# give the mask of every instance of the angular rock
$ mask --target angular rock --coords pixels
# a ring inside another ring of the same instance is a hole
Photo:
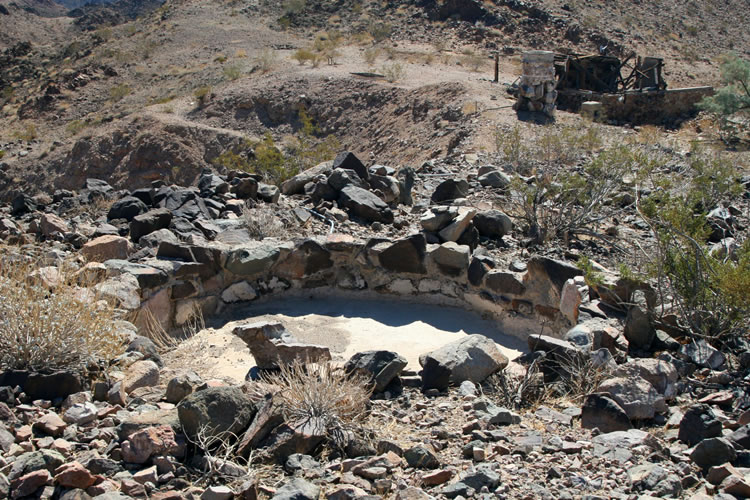
[[[505,235],[510,233],[513,227],[511,219],[503,212],[496,210],[491,210],[477,213],[473,219],[473,223],[481,236],[492,238],[501,238]]]
[[[477,179],[483,187],[490,187],[504,189],[508,187],[511,182],[511,178],[506,174],[502,172],[495,170],[491,171],[479,176]]]
[[[97,478],[88,471],[83,465],[76,461],[62,465],[56,469],[54,479],[56,483],[65,488],[73,488],[86,489],[95,483]]]
[[[493,292],[499,294],[523,295],[526,289],[523,283],[512,273],[492,270],[487,273],[484,279],[485,286]]]
[[[417,234],[397,240],[389,244],[376,245],[373,249],[381,266],[388,271],[399,273],[426,274],[426,269],[424,264],[424,260],[426,253],[426,242],[422,234]]]
[[[624,331],[625,337],[629,342],[631,347],[638,349],[648,350],[653,342],[656,333],[655,329],[651,323],[648,313],[638,306],[633,304],[628,311],[625,324]]]
[[[638,358],[629,361],[621,365],[620,364],[613,374],[620,377],[639,376],[650,382],[659,393],[668,397],[674,396],[675,392],[674,384],[676,383],[678,376],[677,371],[673,364],[663,360],[647,358]]]
[[[522,281],[526,287],[528,300],[535,304],[543,305],[552,308],[558,308],[560,304],[562,289],[566,281],[582,274],[581,270],[569,263],[541,256],[534,256],[526,263],[527,271]]]
[[[713,370],[718,370],[724,365],[726,358],[722,353],[709,344],[703,339],[694,339],[691,343],[683,345],[680,349],[680,353],[698,366],[709,368]]]
[[[152,387],[158,385],[159,381],[159,367],[154,361],[148,360],[143,360],[133,363],[126,371],[126,375],[123,381],[123,390],[128,394],[137,389],[143,387]]]
[[[47,238],[56,234],[64,235],[65,233],[69,232],[69,225],[59,217],[53,214],[46,213],[42,215],[40,222],[41,233]]]
[[[41,470],[33,471],[12,481],[11,486],[12,493],[14,499],[26,497],[31,495],[39,489],[51,482],[52,479],[49,471],[43,469]]]
[[[357,373],[371,377],[374,384],[374,393],[383,392],[394,379],[396,379],[407,365],[407,360],[396,353],[391,351],[367,351],[357,353],[350,358],[344,366],[344,370],[349,373]]]
[[[136,216],[130,223],[130,237],[133,242],[138,243],[142,237],[159,230],[168,228],[173,218],[172,212],[166,208],[158,208]]]
[[[144,202],[138,198],[130,196],[127,196],[113,203],[113,204],[108,212],[107,217],[108,220],[120,219],[124,219],[130,222],[135,217],[148,211],[148,208]]]
[[[690,446],[694,446],[705,439],[722,436],[723,425],[709,405],[698,404],[690,407],[684,414],[679,425],[678,439]]]
[[[464,198],[468,195],[469,185],[467,181],[465,180],[446,179],[437,186],[431,197],[432,203],[440,203],[448,201],[452,201],[460,198]]]
[[[715,466],[734,461],[737,456],[735,449],[727,439],[717,437],[702,440],[693,450],[690,456],[691,460],[703,469],[707,469],[712,466]]]
[[[184,431],[189,438],[194,438],[201,429],[209,436],[217,436],[225,432],[238,434],[246,429],[256,412],[256,406],[239,387],[210,387],[192,394],[181,401],[177,407],[179,419]]]
[[[364,165],[354,153],[346,151],[338,154],[335,158],[332,165],[333,170],[338,169],[353,170],[362,180],[369,180],[369,173],[367,169]]]
[[[410,467],[424,469],[435,469],[440,467],[440,461],[433,451],[424,446],[419,445],[408,449],[404,452],[404,457]]]
[[[83,256],[90,262],[104,262],[111,259],[116,259],[123,260],[128,258],[134,251],[132,244],[125,238],[118,236],[105,235],[94,239],[84,244],[80,251]]]
[[[281,187],[281,190],[284,195],[302,194],[306,184],[310,182],[319,175],[328,176],[333,169],[333,161],[327,161],[319,164],[311,168],[306,170],[284,182]]]
[[[173,404],[177,404],[192,393],[204,382],[198,374],[191,370],[185,374],[170,379],[167,385],[165,397],[166,401]]]
[[[98,419],[98,409],[93,403],[88,402],[84,403],[73,404],[63,415],[63,420],[69,424],[73,424],[81,426],[94,421]]]
[[[242,339],[248,346],[259,369],[275,369],[282,365],[288,365],[297,360],[307,363],[312,362],[331,360],[330,351],[328,347],[298,342],[285,328],[282,324],[277,322],[262,321],[240,325],[234,328],[233,333]]]
[[[441,269],[449,272],[453,271],[453,274],[462,272],[468,268],[471,251],[469,247],[464,245],[458,245],[457,243],[449,241],[440,245],[430,252],[431,256]]]
[[[504,368],[509,362],[492,340],[482,335],[474,334],[448,344],[434,351],[420,356],[419,360],[423,370],[422,378],[424,388],[446,389],[451,384],[458,385],[466,379],[476,383],[481,382],[490,375]]]
[[[658,393],[650,383],[643,378],[634,376],[625,378],[621,377],[610,378],[604,381],[599,387],[599,391],[607,393],[623,408],[628,416],[632,420],[640,420],[653,418],[656,412],[663,412],[667,409],[664,397]]]
[[[147,428],[133,433],[121,445],[123,460],[129,463],[140,464],[146,463],[151,457],[156,455],[182,457],[185,451],[185,444],[183,439],[179,441],[172,427],[167,425],[162,425]]]
[[[268,271],[280,256],[280,250],[278,244],[260,242],[255,245],[237,249],[228,253],[224,267],[229,271],[238,276],[252,276]]]
[[[474,208],[460,207],[456,218],[448,225],[439,231],[440,238],[444,241],[459,241],[464,233],[471,224],[473,219],[477,212]]]
[[[606,433],[617,431],[625,431],[631,429],[632,427],[629,417],[623,408],[607,394],[597,393],[586,396],[581,414],[581,427],[588,429],[598,428],[601,432]]]
[[[67,427],[67,425],[60,417],[60,416],[53,412],[49,412],[40,418],[33,424],[33,428],[53,437],[59,437],[63,435],[63,433]]]
[[[228,287],[222,292],[221,297],[222,300],[227,303],[234,303],[255,300],[259,295],[249,282],[245,281],[241,281],[233,284]]]
[[[369,222],[381,222],[386,224],[390,224],[394,221],[394,217],[393,213],[386,203],[382,201],[379,197],[371,192],[355,186],[347,186],[340,191],[338,201],[341,208],[348,210],[352,217],[357,217]]]
[[[312,483],[301,478],[293,478],[276,491],[276,494],[272,497],[272,500],[318,500],[320,493],[320,487]]]

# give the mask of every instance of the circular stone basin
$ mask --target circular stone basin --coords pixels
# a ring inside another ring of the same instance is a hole
[[[502,352],[511,360],[526,351],[525,343],[517,338],[502,333],[492,321],[484,319],[477,313],[451,306],[422,304],[393,300],[369,300],[331,297],[323,298],[306,298],[292,297],[238,307],[213,319],[208,328],[180,344],[178,348],[164,356],[167,365],[179,371],[192,369],[205,378],[220,378],[242,382],[249,370],[255,363],[245,343],[231,333],[233,328],[242,323],[264,320],[280,321],[300,342],[329,346],[334,361],[347,361],[354,353],[371,350],[393,350],[408,360],[408,369],[419,371],[419,356],[470,334],[482,334],[494,340]]]

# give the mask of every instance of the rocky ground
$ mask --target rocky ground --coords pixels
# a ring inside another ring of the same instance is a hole
[[[518,192],[562,168],[558,184],[581,172],[608,147],[623,145],[680,187],[700,153],[694,144],[716,145],[714,125],[704,117],[682,121],[678,130],[593,123],[564,112],[551,125],[517,118],[505,89],[519,74],[519,52],[530,47],[591,52],[606,44],[613,53],[665,54],[670,86],[717,82],[717,56],[730,49],[747,51],[746,4],[732,0],[723,3],[679,1],[608,5],[588,2],[317,2],[118,1],[102,6],[81,6],[68,15],[54,1],[0,2],[0,103],[4,126],[0,133],[0,277],[7,263],[27,261],[38,267],[25,278],[50,290],[70,276],[79,299],[116,308],[123,353],[80,372],[34,373],[10,370],[0,373],[0,498],[295,498],[587,498],[749,498],[750,487],[750,339],[741,333],[724,343],[699,339],[656,304],[653,283],[628,277],[623,270],[644,271],[657,241],[634,203],[660,197],[662,185],[649,184],[635,168],[621,174],[585,233],[539,242],[525,220]],[[275,302],[314,297],[331,305],[355,297],[375,301],[394,325],[393,300],[403,308],[419,302],[477,311],[498,330],[523,340],[509,347],[500,335],[452,328],[452,339],[426,346],[377,346],[377,330],[364,352],[353,352],[337,321],[274,315]],[[712,255],[730,258],[749,234],[750,200],[747,153],[723,150],[735,194],[705,207]],[[228,151],[249,163],[267,131],[284,152],[304,140],[311,148],[334,136],[338,144],[323,161],[283,182],[224,163]],[[298,393],[268,375],[303,357],[346,370],[299,373]],[[316,67],[292,60],[296,50],[326,43],[338,32],[344,40]],[[319,389],[316,410],[299,416],[289,398]],[[491,81],[493,51],[501,51],[500,84]],[[373,391],[365,396],[350,374],[362,377]],[[400,66],[398,78],[378,77]]]

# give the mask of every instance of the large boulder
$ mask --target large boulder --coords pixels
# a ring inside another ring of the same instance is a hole
[[[649,381],[637,376],[629,377],[616,377],[605,380],[599,387],[599,391],[607,393],[623,408],[631,420],[641,420],[653,418],[656,412],[663,412],[667,409],[664,397],[656,391]]]
[[[437,186],[432,195],[431,198],[432,203],[438,203],[452,201],[461,198],[465,198],[468,194],[469,188],[469,184],[466,180],[446,179]]]
[[[601,432],[606,433],[617,431],[625,431],[632,428],[631,422],[626,413],[619,404],[606,394],[597,393],[587,395],[582,408],[581,419],[581,427],[589,429],[598,428]]]
[[[382,243],[377,245],[372,248],[372,252],[376,255],[380,266],[389,271],[399,273],[403,273],[426,274],[426,269],[424,263],[426,252],[426,242],[423,234],[417,234],[397,240],[391,243]]]
[[[229,271],[238,276],[249,276],[258,274],[269,270],[279,257],[281,252],[278,244],[260,242],[254,245],[239,248],[228,253],[224,267]]]
[[[130,237],[132,241],[138,243],[141,237],[161,229],[165,229],[169,227],[173,217],[171,211],[165,208],[159,208],[147,212],[134,217],[130,223]]]
[[[53,214],[47,213],[42,215],[40,222],[40,228],[43,235],[47,237],[57,234],[64,234],[70,231],[67,223],[59,217]]]
[[[367,190],[351,185],[341,189],[339,196],[339,205],[343,208],[348,210],[351,216],[360,218],[370,222],[380,222],[388,224],[392,223],[394,219],[393,213],[386,203],[381,200],[378,196]]]
[[[709,405],[698,404],[689,408],[684,414],[680,422],[678,436],[679,440],[693,447],[704,439],[722,436],[723,425]]]
[[[149,211],[147,206],[141,199],[131,196],[127,196],[113,203],[107,215],[108,220],[123,219],[130,221],[136,216]]]
[[[422,377],[423,385],[426,389],[433,388],[442,390],[452,384],[457,385],[466,380],[477,383],[481,382],[490,375],[504,368],[508,363],[508,358],[502,354],[494,341],[482,335],[474,334],[448,344],[438,349],[420,356],[419,361],[423,369]]]
[[[262,321],[240,325],[234,328],[233,333],[242,339],[249,347],[259,369],[275,369],[282,365],[288,365],[296,361],[309,362],[327,361],[331,359],[329,347],[298,342],[286,329],[280,322]]]
[[[701,367],[709,368],[713,370],[718,370],[723,366],[726,360],[725,355],[702,339],[696,339],[680,348],[680,354],[697,365]]]
[[[85,243],[81,249],[81,254],[90,262],[103,262],[113,259],[123,260],[127,259],[134,250],[132,243],[125,238],[119,236],[109,235],[104,235]]]
[[[349,359],[343,368],[349,373],[356,373],[371,377],[374,384],[374,392],[376,393],[384,391],[390,383],[396,379],[407,365],[407,360],[394,352],[382,350],[380,351],[369,351],[357,353]]]
[[[725,463],[734,461],[737,456],[736,451],[729,440],[718,437],[705,439],[700,442],[693,450],[690,456],[691,460],[703,469],[707,469],[712,466],[717,466]]]
[[[339,153],[335,158],[332,165],[333,169],[339,169],[354,170],[361,179],[365,180],[369,179],[369,173],[367,169],[355,154],[347,151]]]
[[[624,334],[630,345],[633,348],[646,350],[650,348],[656,334],[655,329],[651,323],[648,313],[637,305],[633,305],[628,311],[624,328]]]
[[[663,360],[650,358],[637,358],[618,366],[613,375],[620,377],[639,376],[650,382],[659,393],[669,398],[675,396],[675,383],[677,382],[678,374],[676,369],[673,364]]]
[[[500,211],[496,210],[491,210],[477,213],[473,220],[474,225],[482,236],[493,238],[500,238],[509,233],[512,229],[512,221],[507,215]]]
[[[319,164],[298,174],[284,182],[281,187],[282,194],[287,195],[302,194],[304,191],[304,186],[320,175],[328,176],[333,169],[333,161],[328,161]]]
[[[231,433],[238,435],[248,427],[257,409],[255,403],[238,387],[209,387],[192,394],[182,400],[177,407],[179,420],[185,433],[189,438],[194,439],[200,432],[207,437],[218,436],[224,433]]]

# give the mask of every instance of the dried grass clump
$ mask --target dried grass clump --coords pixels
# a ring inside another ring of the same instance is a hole
[[[114,326],[115,309],[104,301],[100,301],[88,290],[77,286],[70,273],[62,265],[58,269],[58,276],[51,280],[49,273],[38,272],[39,266],[34,261],[0,250],[0,368],[11,369],[51,370],[64,368],[71,369],[81,368],[94,359],[110,359],[123,351],[123,343]]]
[[[252,238],[260,240],[276,237],[281,238],[288,235],[288,229],[280,218],[276,214],[274,210],[271,206],[260,204],[253,208],[247,207],[243,207],[242,214],[244,225]]]
[[[282,388],[274,397],[278,399],[286,421],[295,425],[310,425],[323,432],[336,443],[349,431],[356,428],[364,419],[373,387],[368,377],[354,374],[349,375],[343,369],[329,362],[321,363],[305,363],[297,359],[294,363],[287,365],[282,364],[278,372],[262,374],[261,381]]]

